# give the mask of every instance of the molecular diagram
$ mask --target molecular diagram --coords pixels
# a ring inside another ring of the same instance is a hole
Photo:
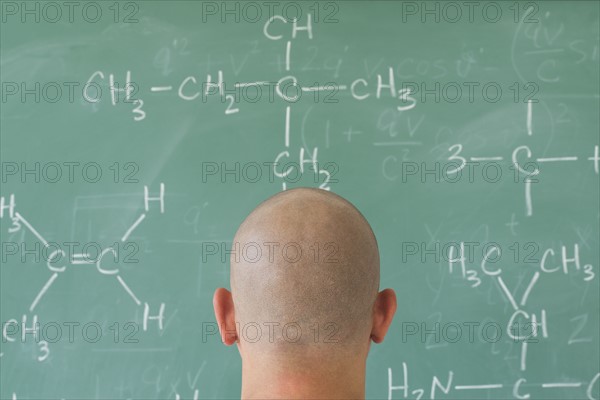
[[[138,307],[142,307],[142,302],[122,277],[116,264],[120,257],[114,246],[98,250],[96,256],[92,255],[89,251],[68,253],[57,243],[47,241],[22,214],[16,210],[15,194],[10,194],[8,202],[5,197],[0,197],[0,218],[4,218],[5,214],[11,219],[12,225],[7,231],[12,234],[27,229],[43,246],[42,252],[51,275],[30,304],[28,311],[33,314],[31,318],[32,328],[27,328],[28,314],[23,314],[21,324],[15,319],[11,319],[4,323],[2,332],[4,341],[13,342],[17,339],[11,335],[20,330],[23,342],[27,334],[33,333],[37,339],[39,327],[38,315],[34,313],[43,298],[61,274],[67,272],[69,266],[88,265],[95,267],[100,274],[115,277],[117,281]],[[159,202],[160,215],[164,213],[165,184],[160,182],[160,190],[158,196],[150,196],[148,186],[144,186],[144,211],[126,231],[120,238],[120,242],[125,243],[134,231],[145,219],[150,209],[150,203]],[[148,331],[148,321],[157,321],[159,330],[163,330],[165,303],[160,304],[158,314],[151,315],[149,302],[143,302],[143,331]],[[49,348],[46,340],[38,340],[38,344],[42,353],[38,358],[41,363],[49,356]],[[6,248],[6,255],[17,254],[18,245],[13,248]],[[114,262],[110,268],[106,263],[111,255]],[[83,250],[92,246],[83,246]]]
[[[526,216],[530,218],[533,214],[533,208],[531,184],[537,182],[535,177],[541,173],[536,164],[560,162],[574,162],[579,160],[579,156],[541,157],[532,159],[532,152],[529,146],[523,145],[515,148],[512,153],[511,157],[511,161],[516,173],[526,176],[523,180],[525,187],[525,202]],[[448,159],[448,161],[460,163],[457,167],[447,171],[448,174],[453,174],[459,172],[464,169],[468,162],[494,162],[503,161],[505,157],[499,156],[471,157],[468,159],[460,155],[463,150],[463,144],[454,144],[447,150],[454,153]],[[593,154],[586,159],[592,162],[595,174],[599,174],[600,168],[600,155],[599,146],[595,144]],[[532,100],[528,100],[527,105],[527,119],[526,124],[528,136],[533,136],[533,131],[532,115],[533,105]],[[523,152],[526,157],[526,161],[520,161],[520,156]]]
[[[496,245],[489,246],[480,263],[481,273],[489,279],[495,279],[503,295],[512,308],[512,313],[504,329],[509,339],[520,345],[519,370],[523,372],[527,370],[528,345],[550,337],[547,314],[544,308],[535,313],[527,310],[527,302],[539,279],[544,275],[561,273],[565,276],[581,273],[585,282],[593,282],[597,277],[591,264],[582,265],[579,244],[573,244],[573,254],[564,244],[559,251],[552,248],[545,249],[539,265],[539,270],[534,272],[522,293],[517,298],[515,290],[510,290],[502,276],[502,267],[492,266],[501,254],[501,248]],[[448,267],[451,275],[454,271],[455,264],[459,266],[461,278],[470,283],[471,289],[479,286],[484,282],[478,270],[469,268],[466,263],[471,259],[468,242],[461,242],[457,249],[453,246],[449,248]],[[454,371],[449,371],[445,385],[436,375],[432,378],[430,398],[435,398],[437,389],[447,395],[451,390],[460,391],[499,390],[506,387],[506,383],[489,383],[462,385],[454,383]],[[408,365],[403,361],[402,366],[403,383],[399,385],[395,383],[392,368],[388,368],[388,399],[392,400],[394,391],[404,392],[404,397],[408,399],[409,393],[419,398],[425,394],[425,388],[410,388],[408,376]],[[543,389],[556,390],[586,388],[586,399],[597,400],[593,395],[594,389],[600,380],[600,373],[596,373],[588,383],[572,381],[546,382],[538,384]],[[512,395],[517,399],[527,399],[531,397],[526,387],[535,385],[528,383],[526,378],[521,377],[512,384]],[[592,340],[572,335],[568,344]],[[499,327],[496,323],[488,335],[498,337]],[[570,320],[579,320],[585,325],[588,316],[583,315]]]
[[[369,93],[369,81],[364,78],[355,79],[348,85],[330,82],[323,85],[301,86],[295,75],[287,75],[274,82],[266,80],[250,82],[238,82],[233,85],[233,89],[227,89],[223,71],[218,70],[216,82],[210,73],[203,82],[194,76],[189,76],[183,79],[176,89],[173,85],[151,86],[150,93],[166,93],[176,90],[179,98],[185,101],[204,100],[211,95],[220,95],[228,104],[224,114],[231,115],[241,111],[236,106],[236,94],[245,93],[245,98],[253,98],[246,91],[253,89],[262,94],[262,87],[271,88],[276,96],[288,103],[285,108],[283,139],[284,148],[276,157],[273,163],[274,176],[284,179],[294,173],[302,175],[307,164],[318,177],[323,177],[323,181],[318,187],[330,191],[331,172],[324,168],[319,168],[318,159],[318,147],[313,147],[312,151],[307,151],[303,146],[299,150],[299,162],[282,171],[277,169],[285,157],[290,159],[292,108],[290,104],[299,100],[303,93],[308,93],[318,100],[320,92],[326,92],[325,97],[331,97],[340,91],[349,91],[354,100],[361,101],[374,95],[376,99],[383,99],[388,92],[391,98],[401,101],[396,107],[399,112],[411,110],[416,106],[416,101],[411,95],[411,87],[397,89],[393,69],[391,66],[388,70],[388,77],[377,74],[376,88],[375,93]],[[291,24],[291,39],[286,41],[284,58],[285,71],[289,73],[292,69],[292,43],[299,33],[305,33],[310,41],[314,38],[313,33],[312,15],[307,13],[305,25],[301,25],[297,19],[291,21],[280,15],[274,15],[266,21],[263,27],[263,35],[270,40],[279,41],[284,39],[284,35],[272,33],[278,24]],[[132,99],[135,89],[131,72],[127,70],[125,84],[121,88],[115,81],[114,74],[109,74],[109,85],[113,107],[119,102],[119,95],[123,92],[126,102],[135,104],[133,111],[135,121],[142,121],[148,116],[143,108],[144,104],[143,99]],[[84,98],[91,103],[99,102],[99,98],[94,95],[94,90],[105,77],[103,71],[95,71],[90,77],[84,87]],[[282,190],[286,190],[286,182],[282,182]],[[201,85],[200,89],[195,86]]]
[[[566,275],[578,272],[583,272],[585,282],[589,282],[595,279],[596,275],[591,264],[582,265],[579,246],[576,242],[573,246],[573,256],[571,257],[566,246],[561,246],[560,254],[561,266],[548,267],[556,252],[553,248],[546,249],[540,262],[540,271],[535,271],[518,302],[517,302],[513,293],[507,286],[502,277],[502,269],[489,267],[493,260],[500,256],[501,250],[499,246],[493,245],[489,246],[480,264],[483,275],[495,278],[504,295],[514,310],[506,327],[506,331],[510,338],[521,343],[520,369],[525,372],[527,353],[528,339],[537,338],[540,334],[544,338],[548,338],[546,310],[542,309],[539,316],[532,313],[531,315],[523,310],[532,291],[540,277],[541,273],[549,274],[561,272]],[[462,278],[471,283],[472,288],[478,287],[482,282],[477,270],[467,268],[466,262],[469,258],[465,242],[461,242],[459,248],[457,257],[455,257],[456,248],[453,246],[449,248],[449,272],[453,273],[454,265],[459,263]],[[526,335],[517,333],[518,327],[522,330],[529,330]]]

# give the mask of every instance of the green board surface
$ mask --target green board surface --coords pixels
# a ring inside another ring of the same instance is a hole
[[[420,2],[364,1],[273,3],[161,1],[45,3],[1,1],[1,104],[2,220],[0,395],[2,399],[116,399],[237,398],[240,392],[241,362],[235,347],[225,347],[214,333],[212,297],[215,288],[229,285],[228,250],[239,223],[260,201],[286,188],[308,186],[329,189],[351,200],[373,225],[381,252],[381,287],[392,287],[398,295],[399,309],[384,344],[372,346],[367,365],[367,398],[511,399],[530,394],[530,399],[596,399],[600,398],[599,293],[599,3],[593,1],[483,2]]]

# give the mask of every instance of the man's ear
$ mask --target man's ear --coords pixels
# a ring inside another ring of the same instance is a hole
[[[234,344],[238,339],[235,321],[235,313],[233,300],[231,292],[224,288],[218,288],[215,292],[213,298],[213,304],[215,315],[221,336],[222,342],[228,346]]]
[[[397,305],[396,295],[393,289],[386,289],[380,292],[379,292],[375,301],[373,309],[373,322],[371,334],[371,339],[376,343],[381,343],[384,339],[396,311]]]

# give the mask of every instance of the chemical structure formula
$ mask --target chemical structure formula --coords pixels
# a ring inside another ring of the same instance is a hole
[[[516,176],[523,176],[525,204],[525,215],[530,218],[533,214],[532,183],[537,183],[536,177],[540,174],[540,169],[537,167],[541,164],[564,163],[576,162],[580,160],[580,156],[576,155],[560,155],[552,157],[541,157],[533,158],[533,153],[528,145],[522,145],[514,148],[509,158]],[[452,153],[447,160],[452,163],[459,164],[454,168],[448,169],[445,173],[450,174],[458,173],[462,170],[470,163],[497,163],[506,160],[504,156],[498,155],[479,157],[463,157],[463,144],[454,144],[447,150]],[[599,145],[595,145],[592,153],[587,159],[591,164],[595,174],[598,175],[600,170],[600,158]],[[533,104],[530,99],[527,104],[527,117],[526,124],[528,136],[532,136],[534,131],[532,122],[533,108]]]
[[[158,306],[152,306],[147,302],[140,299],[126,282],[118,265],[119,261],[118,244],[127,242],[132,233],[137,229],[150,213],[165,214],[165,183],[160,183],[158,195],[151,195],[148,186],[144,186],[143,195],[144,210],[113,246],[102,249],[88,248],[93,246],[83,246],[84,252],[67,251],[58,243],[46,240],[32,224],[17,208],[17,203],[14,194],[0,197],[0,219],[9,218],[11,225],[7,232],[13,234],[25,230],[34,236],[42,246],[41,252],[50,276],[29,305],[28,312],[23,314],[19,321],[15,318],[10,319],[2,325],[2,339],[6,342],[15,342],[19,336],[25,342],[27,335],[31,334],[37,341],[40,351],[38,361],[45,361],[50,353],[48,342],[40,339],[38,316],[36,310],[46,294],[61,275],[68,274],[71,269],[86,266],[94,269],[101,275],[115,278],[115,283],[119,284],[136,305],[143,308],[142,331],[148,331],[151,322],[156,322],[160,332],[164,329],[165,303],[161,302]],[[11,243],[6,243],[13,245],[4,247],[4,256],[15,255],[23,249]],[[97,254],[90,254],[95,250]]]
[[[397,88],[393,68],[389,67],[386,75],[376,74],[376,82],[363,78],[358,78],[346,84],[339,84],[330,82],[323,85],[302,85],[294,75],[290,74],[273,81],[269,80],[262,80],[250,82],[237,82],[228,88],[222,69],[217,72],[216,79],[209,73],[204,81],[192,75],[185,78],[176,86],[170,85],[152,86],[149,91],[156,94],[176,91],[178,98],[184,101],[205,100],[209,96],[218,95],[229,104],[223,113],[230,115],[240,112],[240,108],[236,106],[239,98],[254,98],[247,91],[252,90],[261,94],[264,87],[271,94],[269,99],[278,98],[287,103],[283,112],[283,149],[274,157],[273,172],[275,176],[282,179],[282,190],[286,190],[287,186],[284,179],[292,175],[303,175],[307,169],[323,180],[318,187],[330,191],[331,172],[325,168],[320,168],[318,160],[318,146],[308,150],[302,147],[295,151],[291,151],[291,136],[292,104],[298,101],[304,93],[317,97],[321,91],[327,96],[342,91],[349,91],[353,99],[361,101],[373,96],[377,99],[392,99],[397,102],[396,109],[399,112],[411,110],[416,107],[416,100],[411,95],[411,88]],[[284,57],[286,73],[292,72],[292,43],[301,34],[306,34],[309,40],[313,39],[313,24],[310,12],[303,23],[295,19],[292,22],[280,15],[274,15],[266,21],[263,27],[263,34],[268,40],[285,41]],[[112,105],[116,105],[121,95],[125,98],[124,102],[133,103],[134,121],[142,121],[147,117],[143,99],[132,99],[136,88],[132,81],[132,72],[127,70],[125,77],[125,84],[120,87],[115,82],[114,74],[108,74],[108,83],[110,90]],[[100,101],[94,94],[106,75],[103,71],[95,71],[90,77],[85,85],[84,96],[87,101],[93,103]],[[286,160],[294,160],[284,169],[278,169]],[[289,39],[285,40],[286,32]]]

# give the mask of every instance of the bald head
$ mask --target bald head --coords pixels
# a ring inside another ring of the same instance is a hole
[[[372,326],[372,313],[379,286],[379,256],[376,239],[367,221],[353,205],[338,195],[319,189],[300,188],[282,192],[261,203],[243,222],[235,235],[234,243],[237,253],[231,257],[231,285],[236,321],[240,328],[240,343],[263,353],[305,353],[313,350],[321,352],[330,350],[338,352],[368,350],[369,336]],[[261,327],[261,338],[257,339],[257,327]]]

